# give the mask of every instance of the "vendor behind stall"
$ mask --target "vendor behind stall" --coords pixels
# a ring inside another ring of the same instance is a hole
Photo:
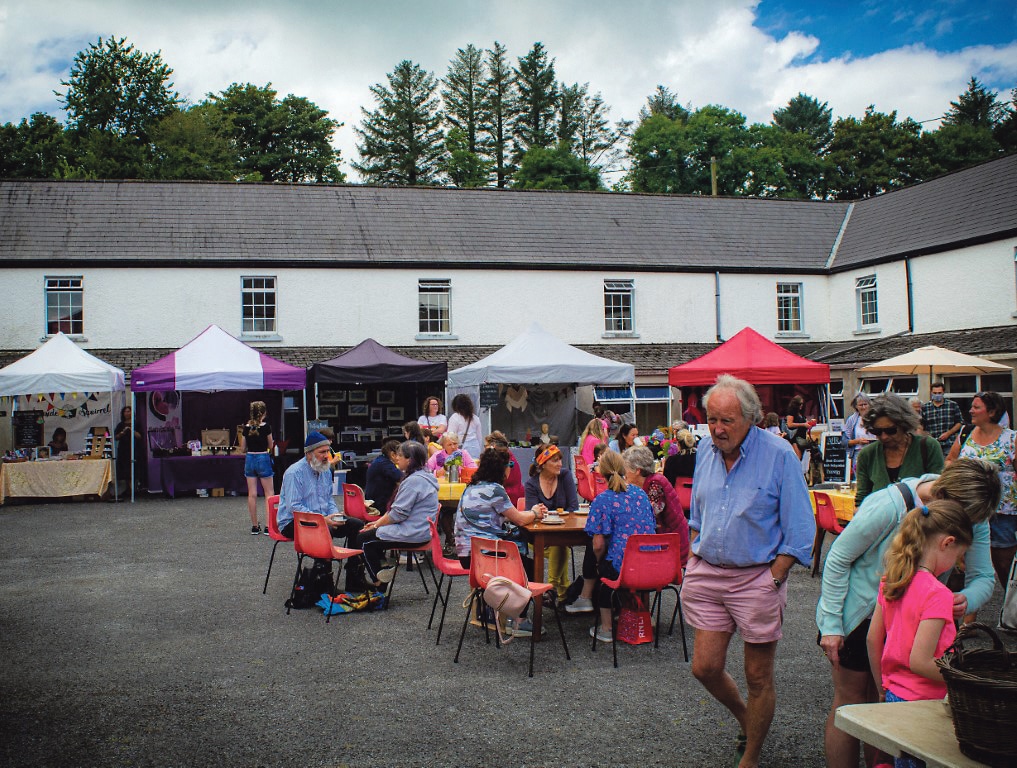
[[[54,431],[52,439],[48,445],[51,455],[54,456],[69,450],[66,432],[62,427],[57,427]]]

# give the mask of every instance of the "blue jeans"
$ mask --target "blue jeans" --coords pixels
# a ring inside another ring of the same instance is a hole
[[[901,757],[895,758],[895,768],[925,768],[926,765],[924,761],[905,754]],[[885,691],[885,702],[902,702],[907,701],[888,690]]]
[[[272,461],[272,457],[267,453],[254,453],[246,455],[244,473],[245,477],[252,478],[271,478],[274,474]]]

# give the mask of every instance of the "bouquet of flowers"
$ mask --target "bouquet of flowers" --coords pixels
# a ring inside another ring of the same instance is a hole
[[[447,455],[442,465],[447,469],[454,466],[461,467],[463,466],[463,456],[461,450],[456,450],[451,454]]]

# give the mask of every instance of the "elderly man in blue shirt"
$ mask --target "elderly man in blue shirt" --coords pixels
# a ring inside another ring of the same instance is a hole
[[[338,519],[339,511],[332,494],[333,485],[330,463],[330,441],[320,432],[311,432],[305,440],[304,451],[305,457],[288,468],[283,478],[277,515],[277,523],[280,533],[289,538],[293,538],[293,511],[299,511],[324,515],[333,538],[346,537],[348,547],[352,547],[364,522],[350,517]]]
[[[762,418],[761,404],[753,386],[742,380],[722,374],[705,398],[710,437],[700,442],[692,492],[690,531],[694,537],[681,598],[687,619],[696,631],[692,672],[705,688],[736,717],[742,729],[735,746],[742,768],[756,767],[775,710],[774,658],[786,600],[786,578],[795,561],[809,566],[816,524],[799,460],[788,441],[755,426]],[[748,696],[743,699],[732,676],[725,670],[729,642],[737,628],[744,640],[744,665]]]

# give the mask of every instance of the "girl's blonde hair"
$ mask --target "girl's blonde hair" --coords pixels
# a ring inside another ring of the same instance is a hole
[[[602,421],[598,418],[595,418],[589,421],[581,435],[580,447],[588,435],[592,435],[602,442],[606,442],[606,437]]]
[[[267,407],[264,401],[254,401],[250,403],[250,419],[248,422],[248,426],[252,428],[258,427],[267,413]]]
[[[627,485],[625,478],[625,465],[622,456],[618,453],[609,449],[602,452],[598,462],[597,471],[604,477],[607,482],[609,490],[619,492],[625,492]]]
[[[972,524],[962,505],[954,500],[934,499],[927,506],[912,509],[903,519],[887,553],[883,585],[884,598],[889,602],[902,598],[917,570],[929,539],[935,535],[953,536],[961,546],[970,546],[973,539]]]

